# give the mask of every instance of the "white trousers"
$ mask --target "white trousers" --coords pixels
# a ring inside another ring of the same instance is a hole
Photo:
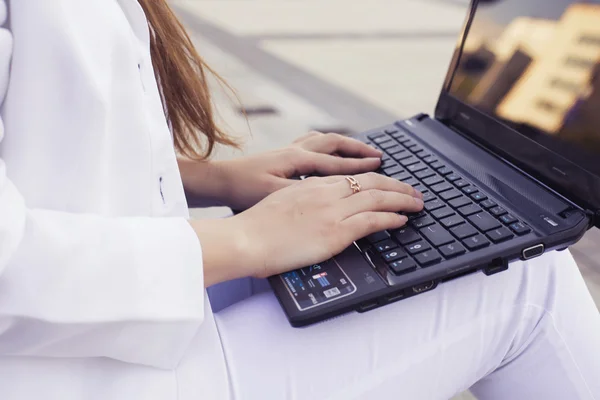
[[[210,288],[209,293],[216,315],[216,321],[226,358],[231,387],[236,399],[266,400],[375,399],[447,399],[468,388],[480,399],[507,400],[553,400],[600,399],[600,315],[570,254],[566,251],[550,253],[532,261],[511,264],[509,270],[490,277],[477,273],[442,284],[432,291],[362,314],[354,313],[301,329],[290,327],[276,299],[264,281],[247,279],[229,282]]]

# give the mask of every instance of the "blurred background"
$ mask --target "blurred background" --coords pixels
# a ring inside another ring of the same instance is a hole
[[[375,127],[422,112],[432,113],[466,14],[468,0],[173,0],[171,4],[186,26],[202,56],[237,92],[240,103],[217,84],[213,84],[216,106],[223,125],[232,133],[246,139],[244,153],[249,154],[283,146],[310,130],[348,134]],[[585,83],[597,76],[597,66],[600,59],[600,39],[592,36],[559,71],[552,71],[535,55],[554,31],[577,33],[585,23],[586,10],[564,10],[569,1],[564,1],[561,9],[547,10],[540,0],[532,0],[544,14],[534,19],[489,21],[473,27],[478,39],[467,44],[466,51],[474,61],[467,65],[459,82],[461,95],[480,106],[528,124],[551,128],[558,118],[565,118],[564,110],[580,94],[587,91]],[[600,232],[594,230],[571,249],[599,308],[600,301]],[[511,99],[507,91],[518,92],[523,87],[514,83],[533,59],[544,74],[544,83],[527,81],[534,89],[527,92],[561,91],[561,95],[552,94],[559,102],[546,104],[538,99]],[[220,209],[193,210],[195,217],[216,217],[228,212]],[[218,149],[217,158],[235,157],[237,153],[227,149]],[[554,46],[553,57],[565,55],[567,43]],[[509,3],[521,0],[490,1],[490,9]],[[495,85],[512,77],[512,85]],[[248,120],[242,115],[241,106],[247,110]]]

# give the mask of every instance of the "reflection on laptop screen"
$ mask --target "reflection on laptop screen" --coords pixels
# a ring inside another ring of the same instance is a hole
[[[545,0],[497,0],[492,2],[481,2],[477,10],[464,46],[462,57],[450,89],[451,94],[466,103],[497,118],[518,131],[555,151],[573,154],[583,152],[600,157],[600,0],[589,1]]]

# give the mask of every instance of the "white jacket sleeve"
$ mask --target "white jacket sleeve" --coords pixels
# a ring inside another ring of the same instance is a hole
[[[15,186],[7,177],[5,164],[0,158],[0,355],[48,357],[107,357],[127,362],[163,368],[174,368],[204,319],[204,289],[201,248],[195,233],[184,218],[108,218],[27,208],[24,200]],[[3,102],[8,85],[12,38],[9,30],[0,28],[0,96]],[[6,3],[0,0],[0,23],[6,23]],[[4,136],[18,133],[5,131],[0,120],[0,145]]]

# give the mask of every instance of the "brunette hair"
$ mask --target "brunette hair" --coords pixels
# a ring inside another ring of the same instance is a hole
[[[213,151],[216,144],[238,147],[237,141],[230,137],[215,124],[211,98],[206,75],[211,74],[221,83],[229,88],[222,78],[211,69],[199,55],[185,29],[165,0],[139,0],[149,24],[151,45],[151,55],[155,76],[161,90],[161,98],[167,119],[173,132],[175,149],[179,154],[192,159],[201,160],[208,158]]]

